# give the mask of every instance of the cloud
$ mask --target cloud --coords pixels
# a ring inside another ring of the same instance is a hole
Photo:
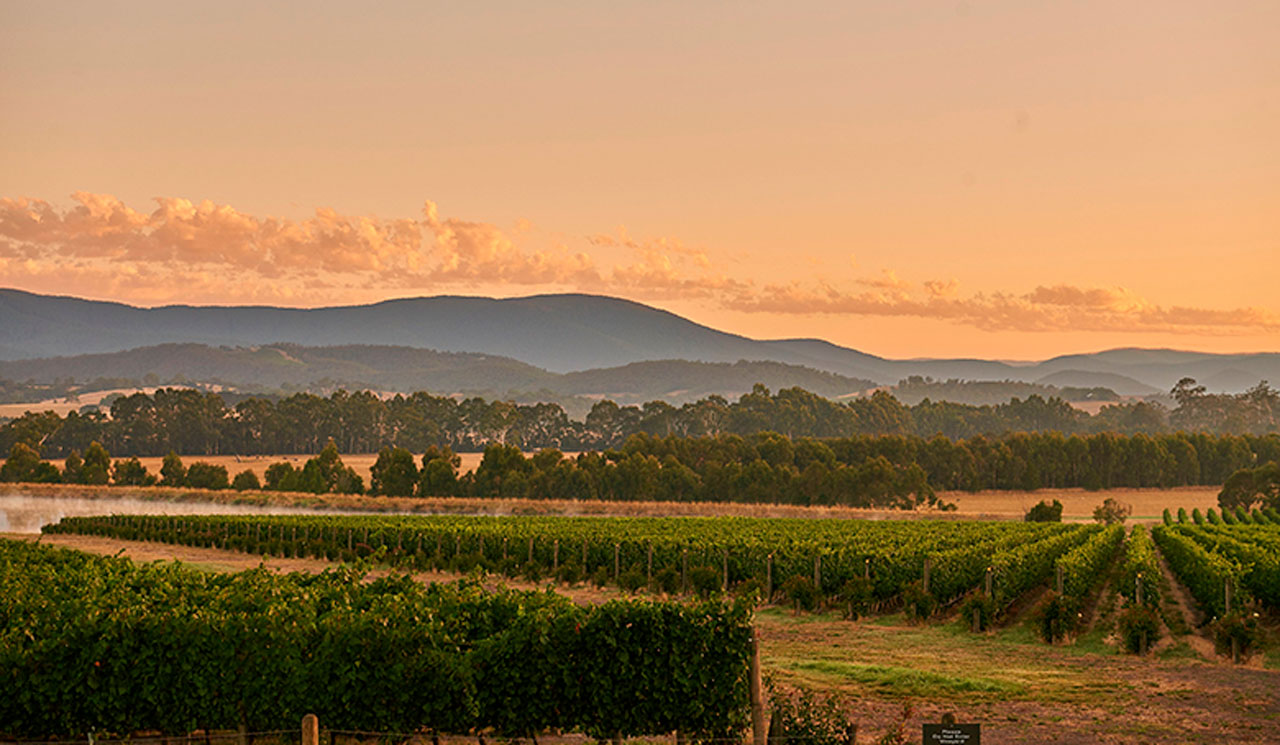
[[[1123,288],[1084,288],[1065,285],[1041,286],[1026,294],[979,293],[966,297],[955,297],[957,282],[926,281],[926,295],[879,292],[849,292],[826,285],[812,286],[796,283],[766,286],[752,294],[741,294],[726,301],[729,306],[738,311],[795,314],[830,314],[889,317],[913,317],[943,320],[990,331],[1048,332],[1079,331],[1192,333],[1244,333],[1280,331],[1280,315],[1262,308],[1241,308],[1220,310],[1158,306]]]
[[[320,208],[303,220],[250,215],[226,204],[160,196],[151,211],[135,209],[111,195],[76,192],[66,209],[30,197],[0,199],[0,282],[42,291],[126,299],[132,302],[275,303],[306,305],[386,299],[389,295],[430,294],[469,288],[526,287],[534,291],[577,291],[616,294],[643,300],[694,300],[747,313],[925,318],[993,331],[1045,332],[1084,331],[1240,334],[1280,331],[1280,316],[1261,308],[1213,309],[1159,305],[1123,287],[1083,287],[1048,283],[1025,292],[961,293],[956,279],[906,280],[890,267],[875,276],[783,282],[770,278],[731,276],[718,268],[733,261],[670,237],[635,238],[626,227],[556,243],[523,218],[509,232],[491,223],[442,216],[436,202],[425,201],[420,216],[390,219]]]

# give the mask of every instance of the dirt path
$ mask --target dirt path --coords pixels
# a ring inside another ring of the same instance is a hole
[[[1176,640],[1169,633],[1154,647],[1157,651],[1180,640],[1185,640],[1197,654],[1210,660],[1217,659],[1213,642],[1200,633],[1201,614],[1189,592],[1177,578],[1171,569],[1162,553],[1156,548],[1156,557],[1162,573],[1170,589],[1170,597],[1190,632]]]

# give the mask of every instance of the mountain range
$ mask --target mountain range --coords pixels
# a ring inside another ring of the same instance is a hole
[[[706,327],[675,314],[621,298],[579,294],[542,295],[508,299],[450,296],[397,299],[369,305],[301,309],[264,306],[201,307],[178,305],[153,308],[0,289],[0,362],[0,377],[25,380],[23,370],[62,368],[64,376],[109,376],[118,363],[137,371],[164,358],[172,365],[185,356],[189,379],[220,377],[226,365],[281,371],[291,368],[310,375],[327,366],[332,380],[435,380],[441,390],[542,388],[572,395],[647,390],[715,392],[740,388],[738,379],[819,389],[825,395],[840,395],[918,375],[935,379],[1007,380],[1065,387],[1104,387],[1129,396],[1166,392],[1182,377],[1193,377],[1213,391],[1240,391],[1262,380],[1280,381],[1280,353],[1218,354],[1161,349],[1118,349],[1025,363],[977,359],[888,359],[816,339],[759,340]],[[51,367],[47,364],[14,365],[16,360],[67,358]],[[128,351],[134,362],[110,361],[112,354]],[[195,345],[175,354],[174,344]]]

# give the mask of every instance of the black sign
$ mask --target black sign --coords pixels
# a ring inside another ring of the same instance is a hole
[[[980,724],[923,724],[923,745],[980,745]]]

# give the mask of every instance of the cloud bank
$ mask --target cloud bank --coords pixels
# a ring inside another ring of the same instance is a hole
[[[1080,331],[1245,334],[1280,331],[1280,315],[1261,308],[1208,309],[1154,304],[1122,287],[1079,287],[1050,283],[1023,292],[965,293],[954,279],[934,278],[911,282],[891,268],[869,277],[822,278],[782,283],[767,277],[730,276],[707,251],[671,238],[634,239],[625,228],[580,237],[573,246],[544,237],[532,223],[522,220],[508,230],[490,223],[441,216],[437,204],[426,200],[419,216],[392,219],[345,214],[323,207],[306,220],[254,216],[217,203],[160,196],[150,212],[136,209],[109,195],[77,192],[66,209],[35,198],[0,198],[0,284],[28,289],[124,299],[141,303],[274,303],[304,305],[359,302],[409,294],[436,294],[499,286],[530,291],[577,291],[613,294],[645,300],[697,300],[739,312],[799,315],[821,314],[934,319],[991,331],[1051,332]]]

